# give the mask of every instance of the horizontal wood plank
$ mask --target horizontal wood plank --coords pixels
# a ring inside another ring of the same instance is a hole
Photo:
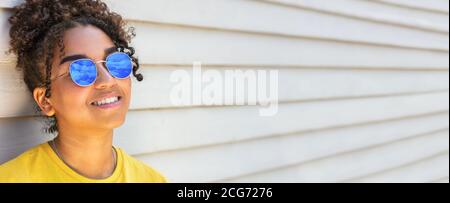
[[[368,175],[368,176],[351,180],[346,182],[363,182],[369,183],[373,182],[388,183],[386,182],[396,183],[400,182],[404,183],[408,182],[417,183],[424,183],[436,180],[444,176],[448,177],[449,173],[449,156],[448,151],[431,157],[428,157],[423,160],[416,161],[402,166]]]
[[[151,2],[136,0],[125,3],[121,1],[108,1],[112,8],[125,16],[128,20],[201,27],[211,29],[222,29],[265,34],[320,38],[371,43],[413,47],[418,48],[448,50],[447,40],[448,30],[448,19],[443,16],[414,15],[398,13],[398,9],[389,13],[382,13],[386,8],[377,9],[377,5],[370,2],[355,0],[338,0],[344,2],[314,1],[301,1],[308,6],[314,5],[320,9],[329,7],[325,10],[338,10],[346,5],[352,4],[352,13],[357,10],[361,14],[371,13],[378,16],[395,16],[410,20],[420,17],[421,21],[414,21],[416,25],[420,23],[433,25],[427,27],[438,27],[438,32],[427,31],[410,29],[396,25],[388,25],[378,22],[363,20],[359,18],[351,18],[307,10],[299,10],[255,1],[243,0],[208,0],[200,2],[193,0],[187,0],[175,3],[167,0],[156,0]],[[408,35],[408,38],[398,38],[403,35]],[[309,21],[314,18],[314,25]],[[339,29],[335,29],[335,25],[339,25]]]
[[[387,168],[391,168],[428,157],[444,153],[448,153],[448,136],[448,129],[447,131],[438,133],[409,138],[394,142],[354,151],[307,162],[295,164],[266,172],[263,172],[227,180],[230,182],[335,182],[344,181],[361,175],[383,170]],[[438,166],[444,168],[445,162]]]
[[[214,180],[218,177],[227,178],[231,178],[239,176],[286,166],[311,161],[336,154],[360,149],[362,150],[374,145],[378,145],[400,139],[405,139],[430,130],[448,125],[441,122],[439,127],[433,120],[439,117],[432,118],[422,118],[415,120],[406,120],[369,125],[305,133],[291,134],[287,135],[230,144],[174,151],[152,154],[148,154],[138,155],[137,158],[143,160],[147,163],[153,165],[163,171],[174,181],[179,181],[183,182],[196,181],[205,182]],[[421,123],[421,127],[409,129],[400,126],[409,123],[417,123]],[[261,180],[271,180],[269,176],[263,175],[269,179],[262,178]],[[317,167],[319,173],[325,167]],[[431,150],[438,150],[444,148],[445,147],[438,147]],[[305,177],[318,178],[315,176],[307,176]],[[281,181],[290,181],[287,179],[281,179]],[[178,168],[183,168],[183,171],[179,171]],[[291,179],[291,181],[299,181],[297,180]],[[294,176],[295,172],[290,174]]]
[[[267,135],[280,134],[318,129],[329,128],[334,126],[353,125],[359,123],[387,120],[395,118],[448,110],[448,93],[431,94],[410,96],[387,97],[332,101],[279,104],[277,115],[270,117],[259,117],[260,106],[239,107],[223,107],[197,108],[177,110],[140,111],[132,112],[133,116],[127,117],[127,124],[117,130],[116,140],[125,145],[132,154],[148,153],[156,151],[234,141],[246,140]],[[230,128],[230,126],[243,126],[239,128]],[[186,137],[179,135],[190,134]],[[127,136],[119,136],[122,134]]]
[[[373,1],[378,2],[382,2],[387,4],[399,6],[421,10],[423,10],[433,12],[438,12],[446,14],[450,13],[449,12],[449,1],[445,0],[370,0]]]
[[[299,11],[310,10],[337,17],[353,18],[359,20],[391,25],[398,27],[408,28],[428,31],[442,33],[448,33],[448,13],[436,12],[424,10],[413,9],[409,7],[402,7],[395,5],[381,2],[364,0],[336,0],[334,1],[320,0],[259,0],[257,1],[299,9]],[[422,19],[419,21],[414,19]]]

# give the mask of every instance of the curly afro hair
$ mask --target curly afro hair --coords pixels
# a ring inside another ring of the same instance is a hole
[[[14,53],[17,57],[17,63],[16,68],[22,72],[24,81],[31,93],[38,87],[46,87],[45,97],[51,97],[51,66],[53,59],[54,51],[64,52],[63,36],[66,30],[82,25],[93,25],[105,32],[112,40],[119,51],[127,53],[133,61],[133,75],[139,81],[143,80],[142,74],[138,74],[139,62],[137,58],[133,56],[135,53],[134,47],[128,46],[135,34],[133,27],[127,27],[126,23],[119,14],[110,11],[107,5],[99,0],[26,0],[23,4],[16,6],[13,10],[13,15],[9,18],[9,22],[12,26],[10,30],[10,48],[9,53]],[[48,133],[53,133],[58,132],[56,116],[48,117],[46,129],[44,130]],[[36,112],[40,113],[40,108],[36,105]]]

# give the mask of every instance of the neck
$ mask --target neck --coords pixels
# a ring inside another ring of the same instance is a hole
[[[81,175],[94,179],[103,179],[109,177],[114,172],[115,166],[115,161],[113,155],[114,151],[112,148],[112,144],[113,130],[79,130],[81,129],[73,130],[64,128],[64,130],[60,130],[58,136],[53,143],[56,145],[56,150],[63,161]]]

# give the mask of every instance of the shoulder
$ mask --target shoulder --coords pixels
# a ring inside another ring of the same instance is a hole
[[[143,181],[141,182],[149,182],[166,183],[167,181],[165,177],[163,175],[153,168],[149,166],[143,162],[129,155],[124,151],[122,149],[118,149],[116,148],[123,158],[123,167],[125,175],[129,177],[139,177],[138,179]]]
[[[17,157],[1,165],[0,166],[0,182],[9,182],[13,181],[15,182],[19,181],[20,183],[20,179],[22,179],[26,180],[26,179],[29,175],[29,169],[35,164],[36,158],[37,157],[38,157],[41,152],[42,148],[44,144],[43,144],[36,146],[24,152]]]

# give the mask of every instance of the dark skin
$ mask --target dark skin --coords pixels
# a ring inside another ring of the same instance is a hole
[[[83,176],[94,179],[103,179],[109,177],[114,171],[115,162],[112,153],[116,153],[112,150],[113,130],[124,123],[128,111],[131,94],[131,79],[116,79],[110,75],[103,63],[97,63],[98,74],[96,82],[88,87],[77,86],[68,75],[53,79],[68,72],[70,63],[75,57],[70,56],[83,55],[96,62],[104,60],[115,46],[109,36],[95,26],[80,26],[67,30],[64,35],[64,52],[63,56],[57,50],[53,58],[52,77],[52,93],[50,98],[45,98],[45,88],[36,88],[33,92],[33,96],[44,114],[48,116],[55,115],[58,120],[59,133],[55,141],[59,153],[67,164]],[[92,103],[113,96],[120,96],[120,106],[109,109],[103,109],[96,107]]]

